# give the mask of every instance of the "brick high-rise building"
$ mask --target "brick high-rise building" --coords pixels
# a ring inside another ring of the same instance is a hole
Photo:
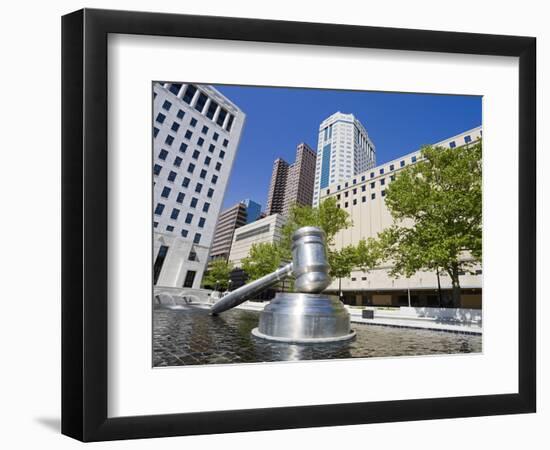
[[[274,163],[267,203],[266,212],[267,215],[280,214],[287,216],[292,204],[308,205],[312,204],[315,175],[316,154],[306,143],[300,143],[297,147],[295,163],[290,164],[279,157]]]

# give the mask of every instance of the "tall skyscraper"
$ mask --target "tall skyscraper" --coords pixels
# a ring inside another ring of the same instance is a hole
[[[214,235],[212,247],[210,253],[211,260],[218,259],[228,259],[235,230],[243,226],[253,222],[259,218],[261,211],[261,205],[249,199],[247,199],[221,212],[219,216],[218,221]]]
[[[266,214],[270,215],[283,212],[284,200],[289,164],[281,158],[277,158],[274,162],[266,207]]]
[[[301,143],[297,146],[295,162],[291,165],[281,158],[277,159],[274,163],[266,210],[267,215],[280,214],[287,216],[293,204],[306,205],[311,205],[313,195],[313,191],[315,176],[315,169],[316,153],[306,143]]]
[[[282,214],[287,217],[293,204],[304,205],[312,205],[314,187],[316,160],[317,156],[314,150],[304,143],[301,143],[297,146],[295,162],[289,168],[287,178]]]
[[[375,147],[366,130],[353,114],[345,114],[338,112],[325,119],[320,125],[317,152],[317,159],[313,199],[313,205],[318,206],[320,197],[320,190],[325,188],[330,184],[344,180],[376,166]]]
[[[217,219],[238,146],[246,115],[233,103],[212,86],[191,84],[158,82],[153,84],[153,144],[154,202],[153,209],[154,243],[154,283],[159,286],[199,288],[206,265]]]

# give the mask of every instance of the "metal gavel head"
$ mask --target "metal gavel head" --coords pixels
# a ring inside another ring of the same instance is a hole
[[[327,260],[325,240],[325,234],[321,228],[310,226],[298,229],[293,235],[292,240],[292,256],[293,262],[292,273],[295,278],[295,291],[305,293],[319,293],[329,286],[331,280],[329,274],[329,265]]]

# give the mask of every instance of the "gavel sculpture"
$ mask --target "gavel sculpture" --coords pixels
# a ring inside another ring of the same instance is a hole
[[[329,342],[350,339],[356,334],[350,330],[349,313],[338,299],[321,293],[331,282],[325,246],[325,233],[318,227],[304,227],[297,230],[292,236],[292,262],[274,272],[237,289],[222,298],[212,306],[211,313],[215,315],[234,307],[253,297],[262,291],[289,276],[294,276],[296,293],[277,293],[274,299],[265,307],[260,316],[259,326],[252,331],[255,336],[266,339],[284,342],[307,343]]]

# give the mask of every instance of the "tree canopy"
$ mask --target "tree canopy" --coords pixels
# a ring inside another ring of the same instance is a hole
[[[465,270],[477,261],[481,261],[482,252],[482,144],[479,140],[474,144],[453,149],[449,148],[427,146],[422,149],[420,161],[403,169],[386,190],[386,204],[394,220],[394,225],[379,234],[379,244],[386,258],[393,262],[392,275],[410,276],[420,270],[445,270],[452,280],[454,301],[457,305],[460,293],[459,276],[460,270]]]
[[[249,277],[249,281],[253,281],[278,269],[281,264],[281,255],[277,245],[269,243],[261,243],[257,244],[253,244],[247,257],[243,258],[241,262],[243,269]]]
[[[216,259],[211,262],[208,267],[205,275],[203,279],[203,286],[206,286],[222,290],[226,290],[228,288],[230,279],[230,274],[233,268],[232,264],[228,262],[223,259]]]

